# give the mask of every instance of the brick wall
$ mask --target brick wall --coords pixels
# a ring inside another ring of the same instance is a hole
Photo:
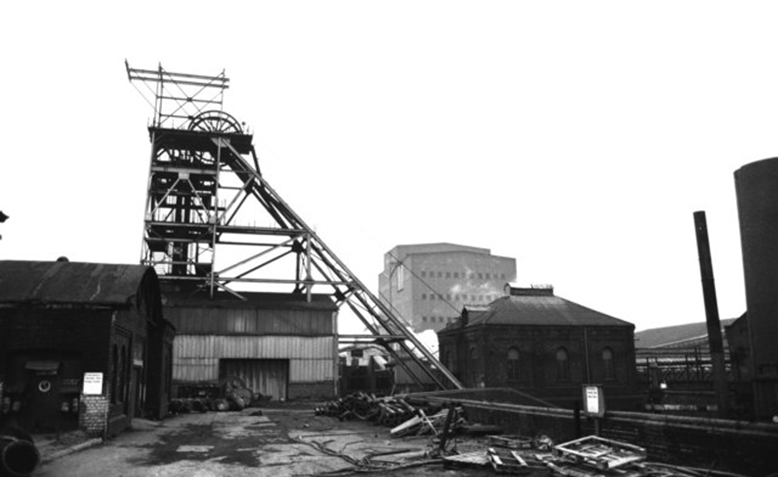
[[[107,420],[109,405],[109,401],[107,395],[84,395],[82,394],[80,398],[79,415],[79,427],[90,436],[99,437],[105,436],[107,429]]]
[[[692,417],[655,415],[651,414],[613,411],[600,421],[601,436],[607,438],[634,444],[645,448],[651,461],[655,461],[760,476],[775,472],[778,468],[773,457],[778,446],[778,425],[774,424]],[[530,436],[545,434],[558,443],[594,433],[594,421],[583,416],[577,423],[573,410],[466,401],[461,401],[471,422],[501,425],[507,432]],[[445,402],[444,398],[428,398],[432,401]]]
[[[590,326],[490,325],[465,328],[439,333],[439,340],[442,359],[468,388],[511,387],[566,407],[581,399],[581,385],[588,382],[601,384],[605,391],[605,396],[612,401],[611,408],[617,407],[624,410],[638,410],[633,328],[622,326]],[[560,379],[557,374],[556,352],[561,346],[568,352],[569,374],[566,379]],[[507,356],[511,347],[519,351],[518,367],[519,373],[516,379],[509,378]],[[611,351],[613,358],[613,378],[606,378],[602,353],[606,348]],[[585,351],[588,347],[588,357]]]

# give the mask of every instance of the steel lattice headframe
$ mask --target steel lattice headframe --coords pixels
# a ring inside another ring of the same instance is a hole
[[[244,125],[222,110],[223,93],[229,82],[223,72],[215,76],[170,73],[159,66],[157,71],[133,69],[126,63],[129,81],[143,84],[152,98],[147,100],[154,108],[154,120],[149,130],[152,149],[141,263],[155,267],[162,281],[194,290],[204,290],[212,295],[219,290],[241,297],[241,292],[259,287],[303,294],[310,300],[312,293],[325,289],[339,307],[346,304],[372,334],[367,337],[383,345],[418,383],[422,382],[416,373],[420,370],[441,388],[462,388],[461,384],[415,337],[406,322],[375,297],[271,186],[261,174],[251,135],[246,132]],[[403,356],[419,363],[416,370],[409,368]]]

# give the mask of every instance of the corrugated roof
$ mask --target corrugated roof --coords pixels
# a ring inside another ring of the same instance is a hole
[[[196,293],[163,291],[163,305],[175,307],[235,308],[284,309],[304,309],[337,311],[338,307],[329,295],[311,294],[311,302],[307,302],[305,294],[291,293],[247,292],[242,291],[238,292],[245,300],[239,298],[231,294],[223,292],[217,292],[212,299],[208,293],[202,292]]]
[[[28,302],[74,304],[94,304],[107,305],[126,304],[138,291],[141,281],[146,273],[154,273],[150,267],[138,265],[108,264],[59,261],[53,262],[29,261],[0,261],[0,303],[23,303]]]
[[[470,320],[467,326],[488,325],[550,325],[623,326],[634,326],[630,323],[593,310],[552,294],[546,295],[515,295],[501,297],[490,304],[488,311],[477,315],[474,319]]]
[[[635,333],[636,348],[653,348],[676,345],[691,340],[702,338],[707,339],[707,322],[697,322],[645,330]],[[734,322],[736,319],[724,319],[720,321],[722,328]],[[721,334],[725,337],[725,333]]]

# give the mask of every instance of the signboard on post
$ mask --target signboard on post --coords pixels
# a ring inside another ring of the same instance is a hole
[[[83,395],[99,395],[103,394],[103,373],[84,373],[83,386]]]
[[[589,416],[594,417],[603,417],[605,413],[605,402],[602,387],[598,385],[583,385],[583,391],[584,413]]]

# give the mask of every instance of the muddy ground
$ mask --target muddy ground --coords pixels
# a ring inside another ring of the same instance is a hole
[[[215,412],[186,414],[172,417],[160,422],[136,420],[132,429],[100,444],[44,463],[32,476],[39,477],[135,477],[156,476],[160,477],[261,476],[322,476],[359,475],[368,471],[371,476],[495,476],[493,469],[447,468],[439,461],[425,454],[437,446],[430,436],[396,438],[391,436],[390,429],[361,421],[340,421],[336,418],[315,415],[311,405],[278,405],[259,408],[251,408],[238,412]],[[487,448],[485,439],[459,436],[450,447],[464,453]],[[62,452],[57,440],[68,441],[68,436],[61,436],[42,447],[42,453]]]

